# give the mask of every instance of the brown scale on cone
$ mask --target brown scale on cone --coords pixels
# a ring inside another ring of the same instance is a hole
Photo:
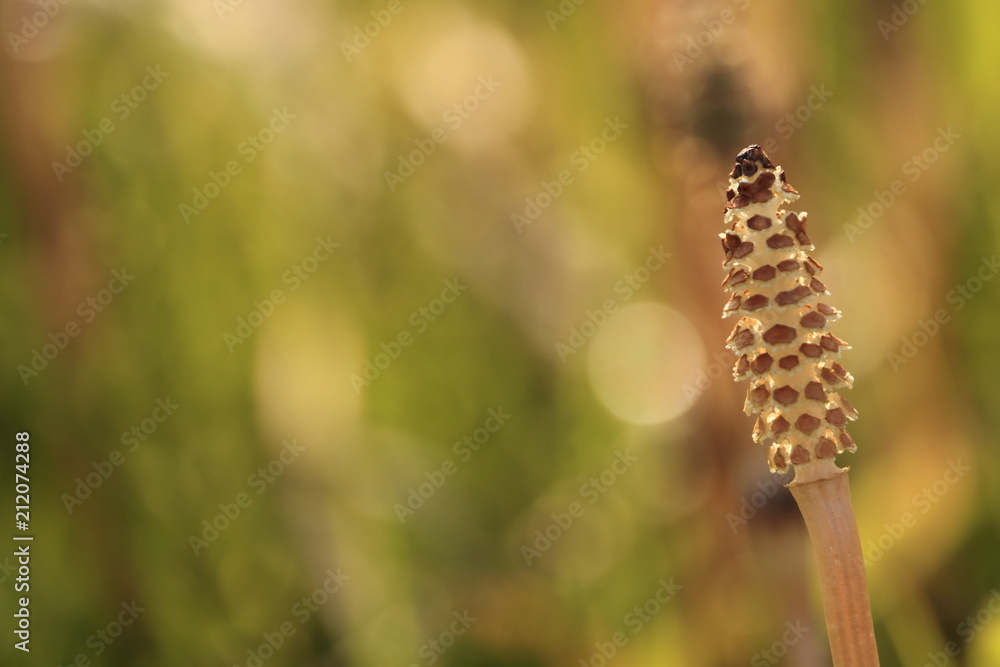
[[[727,277],[722,286],[731,295],[722,316],[740,318],[726,344],[738,357],[733,377],[750,382],[744,409],[747,414],[759,414],[753,437],[756,442],[769,446],[769,466],[774,473],[818,465],[833,466],[836,454],[857,449],[847,430],[847,423],[857,418],[857,412],[838,392],[853,385],[853,378],[837,361],[848,345],[827,330],[841,317],[840,311],[821,300],[829,294],[820,278],[822,266],[807,254],[815,249],[807,235],[807,214],[783,210],[783,206],[798,199],[798,192],[787,183],[782,167],[774,165],[759,146],[751,145],[738,155],[732,171],[724,210],[727,232],[721,233]]]

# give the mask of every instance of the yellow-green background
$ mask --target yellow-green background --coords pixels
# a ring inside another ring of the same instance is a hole
[[[955,640],[962,650],[948,665],[1000,664],[1000,623],[986,622],[969,642],[961,623],[987,606],[1000,584],[996,281],[989,281],[958,311],[946,296],[996,253],[1000,6],[986,1],[930,2],[584,2],[555,21],[558,3],[402,1],[371,43],[347,60],[343,45],[388,2],[242,2],[223,14],[208,0],[70,0],[15,54],[9,35],[42,6],[12,0],[3,6],[4,57],[0,61],[0,246],[3,538],[13,536],[13,437],[29,430],[32,444],[32,653],[12,650],[13,576],[3,574],[2,664],[65,665],[81,654],[100,665],[243,665],[265,635],[291,619],[297,630],[265,665],[428,665],[419,649],[465,611],[478,619],[436,665],[577,665],[623,629],[630,639],[608,664],[624,667],[772,664],[762,655],[797,620],[810,629],[777,665],[829,665],[811,553],[796,509],[783,488],[744,526],[726,519],[771,478],[742,409],[743,390],[716,359],[732,323],[721,320],[721,186],[736,152],[751,142],[776,141],[772,156],[800,192],[834,304],[846,313],[835,332],[853,344],[843,363],[855,374],[857,455],[847,455],[862,540],[892,545],[868,567],[882,665],[919,667]],[[512,418],[404,524],[393,508],[487,418],[499,406]],[[248,486],[248,477],[277,456],[286,438],[306,449],[211,545],[195,557],[188,538]],[[580,496],[580,487],[625,451],[639,459],[529,568],[520,548]],[[181,406],[71,515],[61,499],[167,396]],[[177,209],[230,160],[244,160],[237,147],[284,106],[296,119],[188,224]],[[18,371],[123,266],[136,279],[27,386]],[[628,127],[532,224],[518,231],[510,219],[615,118]],[[73,172],[57,180],[51,164],[109,116],[116,127]],[[404,183],[390,191],[384,175],[439,126],[449,136]],[[276,288],[288,298],[231,354],[222,337]],[[356,392],[349,377],[405,330],[414,340],[370,386]],[[86,641],[134,598],[146,611],[98,658]],[[618,311],[564,363],[555,347],[609,298]],[[294,293],[281,276],[328,236],[341,247]],[[303,625],[290,612],[337,567],[350,579]],[[409,318],[454,279],[468,287],[425,332],[417,333]],[[501,84],[459,128],[449,129],[443,114],[491,74]],[[634,636],[624,617],[670,579],[683,588]],[[864,233],[850,239],[846,227],[898,178],[907,189]],[[111,104],[157,65],[170,75],[122,120]],[[627,302],[614,286],[659,247],[672,256]],[[905,365],[889,359],[941,307],[949,319]],[[904,167],[949,126],[959,137],[913,182]],[[958,461],[972,468],[928,505],[914,499]],[[907,511],[915,518],[898,539],[885,537]],[[833,94],[805,113],[812,88]],[[796,110],[810,118],[795,128],[781,121]],[[693,394],[700,371],[718,377]]]

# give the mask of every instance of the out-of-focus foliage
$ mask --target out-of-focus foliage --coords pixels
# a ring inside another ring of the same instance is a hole
[[[4,440],[29,430],[32,444],[31,656],[13,649],[14,558],[2,555],[3,664],[188,665],[717,665],[829,664],[809,546],[794,504],[768,473],[723,351],[718,233],[729,161],[745,144],[761,143],[798,189],[834,303],[846,313],[836,332],[854,345],[843,362],[855,375],[858,453],[849,457],[883,666],[1000,663],[1000,500],[997,237],[1000,218],[994,184],[1000,141],[996,3],[679,1],[527,3],[195,0],[12,2],[3,5],[0,268]],[[13,445],[2,456],[4,517],[13,521]],[[123,628],[116,619],[132,601],[142,611]]]

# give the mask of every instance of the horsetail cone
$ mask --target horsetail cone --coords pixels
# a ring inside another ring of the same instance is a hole
[[[788,211],[781,208],[799,197],[797,191],[787,183],[782,167],[774,165],[757,144],[741,151],[731,172],[724,219],[729,231],[720,234],[725,255],[723,266],[728,272],[722,286],[731,296],[723,311],[723,317],[740,317],[726,344],[738,357],[734,370],[735,380],[750,380],[744,410],[748,414],[759,414],[753,433],[755,442],[769,446],[768,459],[771,472],[796,471],[796,480],[828,477],[840,470],[833,461],[838,453],[857,449],[847,430],[847,423],[857,418],[857,412],[838,392],[853,385],[853,377],[837,362],[848,344],[827,330],[842,314],[826,302],[829,293],[821,280],[822,266],[807,253],[815,250],[806,233],[807,214]]]

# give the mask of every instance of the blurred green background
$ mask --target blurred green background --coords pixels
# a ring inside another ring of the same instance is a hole
[[[846,313],[835,332],[853,344],[843,363],[855,376],[857,454],[840,457],[850,467],[883,666],[1000,665],[1000,503],[997,243],[999,5],[990,2],[588,1],[506,2],[151,0],[10,0],[2,6],[0,258],[3,514],[14,537],[14,433],[31,433],[31,654],[14,650],[15,542],[0,550],[4,665],[691,666],[830,665],[810,548],[795,505],[769,474],[722,345],[733,323],[721,320],[721,210],[732,157],[748,143],[761,143],[799,191],[834,304]]]

